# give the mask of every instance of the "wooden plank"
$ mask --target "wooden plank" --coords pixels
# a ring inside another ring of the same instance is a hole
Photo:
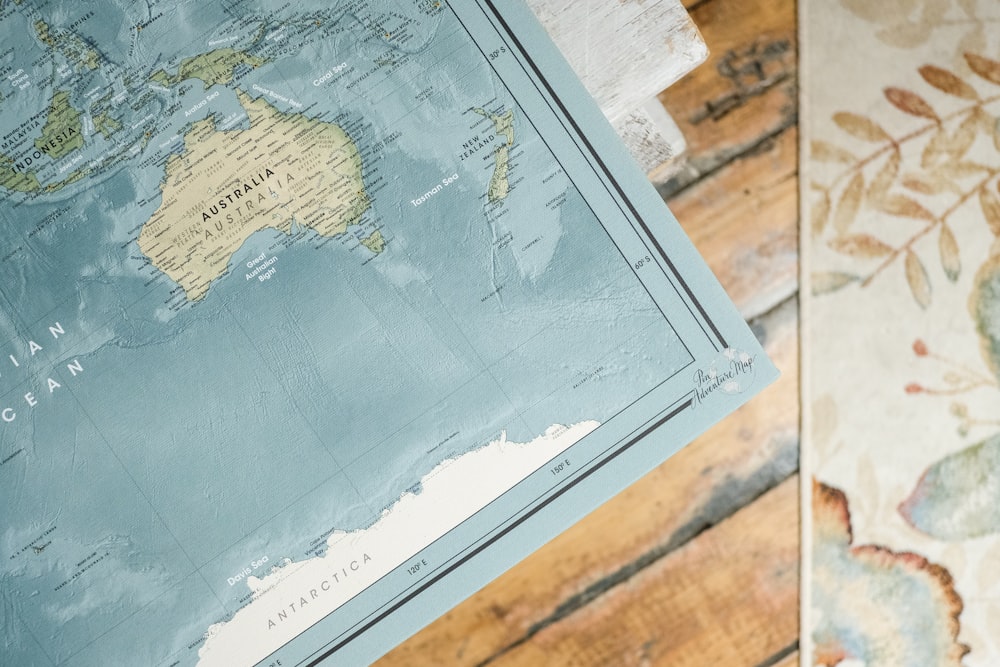
[[[798,651],[796,651],[780,661],[774,664],[774,667],[798,667],[800,659],[800,655]]]
[[[567,610],[586,605],[594,595],[627,579],[629,572],[658,559],[726,517],[792,473],[797,467],[798,421],[798,348],[796,304],[791,301],[754,325],[767,351],[782,372],[782,377],[765,392],[655,470],[383,659],[379,667],[425,664],[478,665]]]
[[[529,5],[619,134],[642,169],[647,172],[672,161],[684,151],[686,144],[676,125],[655,98],[660,91],[674,83],[706,59],[707,49],[695,25],[679,0],[649,0],[639,3],[610,3],[605,0],[528,0]],[[652,101],[656,108],[648,109]]]
[[[744,316],[749,320],[788,298],[798,290],[798,227],[797,130],[792,127],[760,147],[756,152],[731,163],[713,177],[688,188],[669,201],[670,207]]]
[[[613,665],[700,667],[707,665],[760,665],[797,639],[798,595],[798,549],[797,478],[792,478],[728,519],[630,580],[629,585],[616,587],[599,602],[551,625],[487,664],[496,667],[571,665],[582,667]]]
[[[380,667],[422,664],[479,665],[544,628],[581,613],[600,614],[610,592],[631,588],[634,574],[659,563],[680,546],[746,504],[797,468],[798,408],[796,309],[792,300],[754,322],[767,350],[784,374],[767,392],[518,566],[379,662]],[[745,314],[755,315],[770,311],[778,301],[796,292],[796,163],[794,115],[781,115],[778,126],[764,122],[755,126],[762,135],[733,143],[724,133],[733,131],[728,114],[715,119],[720,145],[737,153],[701,146],[698,165],[711,174],[695,186],[687,182],[683,191],[669,203]],[[763,4],[774,9],[760,20],[783,21],[794,43],[794,7],[785,0],[748,0],[751,6]],[[730,0],[702,0],[695,9],[703,13],[712,5],[727,6],[719,15],[719,23],[741,16]],[[715,97],[718,73],[700,77],[701,68],[691,79],[704,87],[702,101]],[[730,664],[734,667],[771,666],[768,655],[755,662],[692,662],[688,664]],[[703,601],[706,609],[712,604],[738,604],[739,586],[733,586],[726,601]],[[629,656],[642,655],[641,644],[618,647]],[[734,28],[710,23],[709,29],[733,34]],[[746,36],[757,29],[752,15],[743,31]],[[793,495],[785,498],[786,514],[798,501]],[[696,93],[691,93],[687,108],[697,110]],[[706,634],[700,640],[706,645],[721,639]],[[760,576],[765,576],[769,565],[761,562]],[[794,631],[784,645],[795,641]],[[606,664],[622,664],[613,658]]]
[[[710,51],[708,61],[683,79],[660,94],[660,100],[679,126],[689,145],[686,162],[680,174],[651,172],[651,180],[663,185],[662,192],[669,195],[758,146],[762,140],[773,136],[797,123],[797,92],[795,0],[711,0],[692,4],[692,17],[700,29]]]
[[[605,0],[527,0],[529,5],[612,123],[630,114],[648,99],[674,83],[706,59],[706,46],[691,18],[679,0],[645,0],[641,2],[609,2]]]

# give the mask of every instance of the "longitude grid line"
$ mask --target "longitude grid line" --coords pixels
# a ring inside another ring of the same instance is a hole
[[[334,464],[340,474],[347,478],[358,498],[370,512],[374,511],[363,497],[336,457],[328,448],[325,441],[321,437],[308,417],[303,413],[301,408],[286,384],[283,375],[280,370],[273,369],[262,353],[256,341],[251,337],[242,324],[235,316],[227,302],[221,301],[222,307],[239,330],[252,347],[257,356],[274,375],[277,382],[300,417]]]
[[[299,665],[313,667],[340,650],[450,574],[477,556],[591,476],[664,424],[692,406],[692,399],[688,399],[640,434],[564,485],[526,512],[512,522],[477,546],[468,549],[445,569],[434,576],[414,584],[416,589],[394,603],[390,601],[383,606],[384,611],[357,622],[354,626],[340,635],[342,637],[355,627],[363,626],[318,657],[314,657],[326,647],[319,649],[306,659],[313,662],[300,661]]]
[[[426,49],[427,45],[431,43],[430,41],[419,51],[412,52],[403,50],[392,45],[387,42],[383,41],[382,44],[387,47],[389,51],[403,54],[409,56]],[[348,17],[353,17],[355,16],[349,8],[344,8],[335,19],[334,26],[348,19]],[[406,87],[404,83],[400,85],[389,89],[387,93],[383,97],[378,100],[374,100],[372,104],[376,105],[397,92],[402,90]],[[431,63],[427,69],[430,70],[435,65],[446,60],[457,51],[460,47],[455,49],[455,51],[443,55]],[[346,92],[352,95],[357,99],[365,99],[362,95],[352,90],[347,90]],[[280,72],[280,60],[275,60],[273,63],[273,67]],[[346,26],[341,29],[341,33],[348,33],[352,29]],[[283,80],[293,88],[290,83],[295,78],[287,78]],[[410,114],[410,111],[399,116],[397,119]],[[431,41],[439,37],[436,32]],[[319,37],[314,41],[320,41]],[[367,102],[372,103],[372,101]]]
[[[128,468],[120,458],[118,453],[71,387],[66,385],[80,410],[98,434],[105,445],[135,488],[146,502],[163,527],[192,567],[192,571],[183,575],[182,579],[197,574],[219,604],[221,609],[225,611],[225,605],[215,592],[183,545],[170,528],[158,509],[152,502],[135,479]],[[112,631],[132,618],[150,605],[137,610],[109,629],[83,646],[68,658],[72,658]]]
[[[96,430],[105,446],[112,454],[135,488],[145,500],[189,563],[192,568],[196,567],[193,561],[167,525],[159,513],[139,486],[92,418],[80,402],[72,388],[67,386],[70,394],[81,411]],[[79,295],[71,295],[62,300],[51,309],[31,322],[24,319],[16,308],[13,311],[16,322],[20,324],[25,332],[29,332],[40,322],[44,321],[61,307],[75,299]],[[65,659],[68,660],[86,649],[100,639],[119,627],[154,603],[154,599],[110,628],[82,646]],[[55,661],[49,654],[43,643],[39,640],[30,627],[19,617],[20,622],[28,631],[52,665],[62,664]],[[158,285],[150,288],[126,307],[126,310],[146,298]],[[12,391],[30,381],[27,377],[10,389]],[[96,331],[85,338],[83,342],[96,335]],[[15,203],[16,205],[33,200],[26,199]],[[100,325],[106,324],[115,318],[110,317]],[[6,303],[11,304],[9,300],[4,294],[3,299]],[[27,242],[22,232],[22,244]],[[223,608],[221,602],[216,595],[216,599]],[[190,576],[194,571],[183,576]],[[163,592],[157,599],[167,592]]]
[[[636,427],[620,441],[605,449],[586,463],[573,474],[574,478],[586,472],[587,477],[612,459],[617,457],[642,438],[638,438],[633,442],[622,448],[617,451],[613,451],[622,441],[626,441],[635,436],[641,432],[654,430],[659,426],[649,427],[654,423],[660,424],[677,415],[673,414],[666,418],[662,418],[659,416],[673,412],[677,414],[690,406],[692,400],[688,399],[692,392],[689,392],[676,400],[661,411]],[[384,609],[398,600],[426,580],[418,580],[399,593],[393,598],[382,604],[378,609]],[[490,538],[490,534],[488,533],[464,548],[445,563],[446,564],[454,561],[462,556],[462,554],[467,553],[477,545]],[[562,485],[572,478],[564,478],[562,480],[555,482],[546,490],[537,496],[534,502],[543,499],[548,494]],[[532,507],[530,501],[528,505],[524,506],[509,516],[505,523],[515,520],[519,514],[523,516],[525,511],[531,511]],[[343,636],[349,632],[351,628],[358,627],[378,612],[371,612],[365,619],[358,620],[352,627],[343,631],[339,637]],[[498,501],[509,493],[512,489],[507,490],[487,505],[487,507]],[[606,456],[604,461],[596,466],[591,464],[602,456],[611,453],[611,456]],[[453,531],[447,531],[449,532],[436,539],[427,546],[429,547],[443,539],[446,535]],[[388,576],[388,573],[368,586],[369,587],[376,584]],[[467,518],[471,519],[476,516],[486,509],[485,507]],[[688,400],[681,408],[673,409],[686,399]],[[493,532],[494,533],[504,528],[502,526],[498,526]],[[317,652],[323,650],[318,648]]]
[[[687,392],[689,393],[683,395],[670,404],[660,412],[656,415],[652,416],[643,423],[634,428],[630,433],[625,436],[620,440],[609,447],[606,448],[596,456],[590,459],[591,460],[582,465],[585,466],[590,465],[602,455],[606,455],[613,450],[624,441],[628,440],[634,436],[645,428],[650,424],[657,421],[658,417],[663,414],[670,411],[673,407],[677,405],[686,398],[691,395],[692,392]],[[508,494],[512,489],[508,489],[495,499],[489,503],[482,509],[474,513],[461,522],[463,523],[477,516],[488,507],[492,505]],[[611,423],[629,408],[625,408],[614,415],[601,426],[605,426]],[[610,460],[622,453],[638,440],[626,446],[616,453],[613,453],[612,456],[606,458],[605,463]],[[432,542],[427,546],[429,547],[438,542],[452,532],[454,529],[448,531],[443,535]],[[390,575],[392,573],[387,573],[387,574],[375,581],[370,584],[366,589],[371,587],[375,585]],[[637,402],[642,400],[656,390],[656,387],[655,387],[642,396],[635,400]],[[539,498],[543,496],[564,482],[559,481],[561,482],[557,482],[552,486],[544,493]],[[525,508],[523,506],[522,508],[509,517],[508,521],[515,517],[518,513],[523,512]],[[405,590],[410,590],[414,586],[418,585],[421,582],[417,581]],[[391,601],[382,605],[382,609],[391,602]],[[405,591],[397,595],[395,599],[402,595]],[[579,442],[589,436],[584,436]],[[467,551],[469,547],[467,546],[463,551]],[[688,408],[691,401],[689,398],[688,402]],[[538,469],[537,469],[530,474],[536,473]],[[355,626],[361,623],[363,621],[359,621]]]
[[[666,419],[658,421],[659,416],[671,411],[673,407],[678,405],[682,401],[688,399],[683,408],[678,410],[678,413],[684,409],[686,409],[691,406],[693,400],[689,398],[693,392],[689,391],[670,404],[660,412],[646,420],[644,423],[639,425],[620,440],[611,446],[606,448],[596,456],[592,458],[583,465],[596,469],[601,467],[611,460],[615,458],[654,430],[667,421]],[[485,507],[466,518],[462,523],[477,516],[488,507],[498,501],[509,493],[513,489],[508,489]],[[627,443],[624,447],[620,447],[617,451],[612,451],[624,441],[626,441],[634,437],[634,436],[642,430],[643,434],[640,438],[635,439],[631,442]],[[629,408],[625,408],[615,415],[612,416],[604,425],[609,424],[617,418]],[[427,546],[429,547],[438,542],[452,532],[455,529],[453,529],[446,532],[446,533],[432,542]],[[609,454],[610,451],[611,456],[606,456],[603,462],[596,466],[592,465],[600,456]],[[564,482],[556,482],[549,490],[542,494],[539,498],[543,497],[546,493],[550,492],[555,488],[561,485]],[[641,401],[657,389],[655,387],[635,401]],[[369,585],[368,588],[375,585],[390,575],[391,573],[385,575]],[[519,513],[523,512],[526,508],[522,507],[522,508],[509,517],[508,521],[514,518]],[[417,581],[405,590],[411,590],[413,586],[417,586],[421,582]],[[657,426],[651,428],[647,428],[650,424],[656,422],[657,422]],[[405,591],[397,595],[394,599],[397,599],[406,592]],[[380,608],[385,608],[391,601],[382,605]],[[357,622],[354,627],[355,627],[363,622],[363,620]],[[464,548],[463,552],[468,550],[471,546]],[[537,469],[532,474],[536,473]],[[485,538],[486,537],[480,539],[480,541]],[[317,621],[318,623],[322,621]]]
[[[624,441],[627,441],[652,423],[657,421],[658,416],[670,411],[673,407],[678,405],[682,401],[690,396],[693,392],[688,392],[677,399],[656,415],[650,417],[647,421],[633,429],[629,434],[625,436],[620,440],[609,447],[605,448],[599,455],[594,457],[583,465],[598,468],[602,466],[625,451],[641,439],[640,437],[627,444],[618,451],[611,454],[611,456],[606,457],[604,463],[598,466],[592,466],[591,464],[601,456],[607,454],[613,450]],[[474,513],[461,522],[463,523],[477,516],[488,507],[492,505],[508,494],[513,489],[508,489],[482,509]],[[612,416],[604,425],[609,424],[617,418],[629,408],[625,408],[615,415]],[[446,533],[432,542],[427,546],[429,547],[438,542],[452,532],[455,529],[453,529],[446,532]],[[388,573],[371,584],[365,590],[375,585],[390,575],[392,573]],[[657,389],[654,388],[637,399],[636,402],[641,401]],[[563,482],[556,482],[546,493],[547,493],[558,486]],[[509,518],[508,521],[519,513],[524,511],[524,506]],[[688,399],[683,409],[685,409],[691,405],[691,399]],[[421,582],[417,581],[405,590],[410,590],[414,586],[418,585]],[[659,427],[657,425],[656,427],[645,429],[649,432]],[[666,420],[660,420],[659,425],[666,422]],[[382,608],[391,603],[384,603],[381,608]],[[355,625],[356,626],[364,621],[358,621]],[[470,547],[466,547],[463,551],[467,551]],[[643,438],[649,433],[644,432]],[[584,436],[579,442],[589,436]],[[404,593],[401,593],[395,597],[397,598]],[[536,473],[538,469],[537,469],[530,474]],[[318,623],[322,621],[317,621]]]
[[[131,474],[118,455],[117,451],[113,448],[105,435],[96,424],[96,422],[82,404],[73,389],[67,386],[76,404],[99,435],[106,448],[111,452],[121,469],[127,476],[136,490],[138,491],[172,539],[192,567],[195,568],[191,573],[184,575],[186,577],[196,573],[216,599],[223,611],[226,611],[226,606],[218,596],[210,584],[206,580],[202,571],[202,567],[198,567],[169,527],[157,508],[153,504]],[[20,312],[16,309],[9,309],[5,312],[13,312],[14,316],[15,324],[19,324],[24,331],[29,332],[39,322],[45,321],[50,315],[59,309],[77,298],[79,294],[68,296],[44,314],[38,317],[34,323],[30,323],[21,316]],[[100,639],[143,611],[167,593],[165,591],[163,594],[126,617],[103,633],[95,637],[81,647],[76,651],[66,658],[68,660],[86,649]],[[154,292],[159,289],[163,281],[161,280],[153,284],[134,300],[124,308],[126,311],[130,309]],[[44,646],[38,639],[27,624],[23,620],[19,618],[22,625],[28,629],[29,633],[45,654],[50,663],[57,664],[54,660],[48,653]],[[328,454],[334,459],[334,463],[338,466],[340,474],[347,478],[359,499],[367,506],[367,504],[355,486],[349,476],[345,474],[343,469],[329,451],[324,447]],[[246,333],[233,316],[227,305],[226,308],[231,318],[241,330],[246,338],[252,343],[260,356],[259,350],[254,342]],[[311,424],[305,416],[300,414],[307,423],[310,429],[321,443],[322,441],[316,433]],[[12,391],[31,380],[27,377],[10,389]],[[100,324],[102,326],[117,318],[115,317],[110,317]],[[335,476],[336,473],[319,484],[316,488],[324,484]],[[224,550],[207,561],[209,563],[226,551]],[[13,305],[5,295],[0,295],[6,303]],[[86,338],[85,337],[83,342],[96,335],[96,331]],[[287,386],[286,388],[282,382],[282,389],[288,394]],[[211,34],[211,31],[205,31],[202,36]],[[16,337],[7,342],[17,340]],[[298,500],[308,494],[308,492],[302,496]],[[226,8],[227,11],[232,8]],[[235,546],[238,542],[230,547]],[[100,329],[99,325],[96,329]]]
[[[650,429],[639,438],[638,438],[619,450],[619,451],[614,454],[606,459],[605,462],[609,461],[622,453],[627,449],[633,445],[644,437],[664,423],[669,419],[669,418],[662,421],[655,426]],[[684,343],[683,338],[678,335],[677,336],[680,341],[681,341],[688,353],[691,358],[694,358],[694,356],[687,347],[686,343]],[[678,413],[684,409],[691,406],[690,405],[690,401],[683,406],[683,407],[678,409]],[[667,319],[665,315],[665,313],[664,315],[661,308],[660,310],[662,316],[663,314],[665,320],[666,318],[668,322],[672,328],[674,326],[673,325],[669,323],[669,319]],[[641,285],[642,283],[645,289],[645,285],[641,279],[639,279],[637,273],[636,275],[637,281],[638,279]],[[474,40],[473,41],[482,52],[482,47]],[[594,217],[599,221],[597,222],[601,222],[601,226],[603,227],[603,224],[595,214]],[[605,227],[605,232],[607,233],[609,237],[611,236],[607,229]],[[659,308],[659,304],[653,299],[654,304],[656,304],[658,309]],[[555,157],[555,153],[550,149],[550,153]],[[554,115],[558,118],[558,115],[554,113],[556,111],[552,110]],[[457,16],[456,12],[456,17],[461,23],[461,19]],[[690,313],[690,308],[685,302],[685,306],[687,306]],[[615,243],[613,237],[612,240],[615,244],[617,248],[617,244],[616,241]],[[486,54],[484,52],[483,55],[485,59]],[[462,23],[463,27],[465,27],[465,23]],[[622,252],[620,248],[618,248],[620,253]],[[663,254],[662,249],[660,250],[661,254]],[[622,253],[623,259],[624,257],[624,253]],[[691,311],[692,316],[694,315],[693,311],[692,313]],[[672,263],[671,264],[671,268],[673,268]],[[703,332],[704,331],[704,327],[702,327]],[[466,31],[468,31],[468,28],[466,28]],[[542,95],[542,96],[544,100],[544,95]],[[622,212],[624,216],[624,211],[622,211]],[[697,318],[695,318],[695,319],[697,323]],[[714,330],[714,323],[713,325],[712,325]],[[594,468],[595,471],[598,468]],[[544,138],[541,140],[545,141]],[[683,300],[682,298],[682,303],[684,303]],[[648,292],[648,287],[647,289],[647,294]],[[541,94],[541,91],[538,92]],[[568,128],[566,131],[567,131],[568,134]],[[666,260],[669,262],[669,259]],[[667,276],[664,273],[665,277]],[[560,162],[560,166],[562,166],[561,164]],[[568,172],[566,172],[567,174],[568,176]],[[658,243],[657,246],[659,248]],[[699,321],[699,325],[700,327],[700,323]],[[705,332],[706,334],[707,336],[707,332]],[[711,343],[711,339],[709,339],[710,341]],[[527,116],[526,112],[525,115]],[[539,136],[541,137],[540,133]],[[652,298],[651,294],[650,297]],[[710,321],[709,323],[712,324]],[[499,76],[499,74],[496,75]],[[471,37],[471,32],[470,35]],[[522,67],[523,69],[523,64]],[[550,107],[551,109],[551,104]],[[523,113],[523,108],[522,111]],[[546,144],[547,146],[547,141]],[[565,173],[565,168],[564,171]],[[648,234],[648,229],[647,232]],[[654,242],[655,244],[655,239]],[[676,330],[675,333],[676,335]],[[312,663],[315,664],[317,663]]]
[[[154,276],[154,281],[138,296],[131,302],[124,306],[122,310],[128,311],[140,302],[165,286],[169,287],[170,279],[157,270]],[[29,331],[33,326],[47,318],[61,307],[77,298],[79,294],[74,294],[66,297],[45,314],[40,316],[33,322],[25,321],[15,309],[15,315],[25,331]],[[118,315],[113,315],[98,323],[97,329],[116,319]],[[192,307],[189,305],[183,305],[173,312],[178,314]],[[91,279],[97,279],[108,274],[106,272],[91,277]],[[280,64],[276,61],[274,65],[275,70],[281,71]],[[397,119],[407,116],[415,112],[416,110],[400,115]],[[202,35],[203,37],[211,35],[213,31],[205,31]],[[476,72],[470,70],[466,76],[470,76]],[[175,151],[169,151],[165,157],[170,154],[175,154]],[[232,273],[227,271],[226,276]],[[355,97],[361,98],[360,94]]]
[[[29,635],[48,660],[52,667],[57,667],[59,663],[50,655],[46,647],[38,638],[31,626],[18,614],[17,620],[24,630],[28,632]]]
[[[512,408],[514,407],[510,398],[490,371],[476,349],[467,338],[455,322],[450,312],[444,305],[439,296],[431,289],[428,290],[441,305],[443,310],[448,314],[456,330],[466,342],[469,347],[480,361],[480,367],[474,375],[467,381],[462,384],[463,387],[474,381],[477,378],[481,376],[484,372],[489,374],[495,385],[502,393]],[[403,431],[408,426],[420,418],[416,417],[393,433],[384,438],[379,442],[374,444],[349,462],[343,463],[335,460],[340,467],[345,476],[351,481],[352,486],[358,494],[359,498],[361,495],[354,483],[346,472],[346,468],[349,467],[358,461],[364,455],[373,451],[393,437]],[[351,289],[361,302],[367,305],[361,293],[352,285],[348,283]],[[437,403],[429,407],[429,410],[443,403],[448,398],[456,394],[459,390],[456,390]],[[458,47],[448,54],[442,56],[435,61],[435,63],[443,61],[450,55],[464,47]],[[514,412],[521,421],[523,426],[529,430],[530,429],[524,420],[520,412],[515,409]],[[350,13],[350,11],[345,9],[337,19],[343,21]],[[389,92],[383,99],[399,90],[403,90],[404,86],[400,85]],[[274,69],[281,73],[282,69],[279,61],[274,63]],[[416,113],[415,109],[396,118],[398,119]],[[373,316],[381,322],[381,318],[369,308],[369,312],[371,312]],[[362,99],[362,95],[352,92],[354,91],[350,91],[357,99]],[[471,69],[466,74],[466,76],[472,76],[475,72],[475,70]],[[398,294],[402,297],[402,295],[394,284],[393,287]],[[430,328],[430,324],[422,314],[420,315],[428,325]],[[310,429],[315,431],[310,421]],[[309,421],[303,414],[302,416],[307,422]],[[367,501],[366,503],[362,497],[362,501],[367,506]],[[390,50],[398,51],[398,49],[392,49],[390,46]],[[244,334],[249,338],[249,336],[244,330]],[[373,511],[371,507],[369,505],[369,511]],[[457,28],[454,32],[458,32]]]
[[[486,365],[478,351],[465,334],[464,330],[459,326],[450,310],[443,302],[438,294],[433,289],[427,290],[431,293],[441,306],[443,310],[448,316],[451,321],[455,331],[459,334],[469,347],[469,349],[473,351],[479,359],[482,369],[489,373],[494,382],[494,383],[504,396],[513,408],[513,402],[510,397],[501,385],[492,371],[493,368],[502,361],[510,357],[514,351],[510,351],[502,357],[496,360],[491,365]],[[678,339],[685,348],[692,359],[694,355],[687,348],[687,346],[682,337],[678,335],[672,324],[662,311],[662,309],[659,310],[661,314],[674,332]],[[570,179],[572,181],[559,159],[541,136],[536,129],[536,134],[545,144],[548,151],[552,157],[560,166]],[[516,416],[521,420],[523,426],[530,431],[530,427],[524,420],[524,411],[514,410]],[[477,70],[470,67],[467,71],[464,76],[456,80],[459,81],[466,78],[470,78],[476,74]],[[418,109],[414,108],[406,112],[397,116],[398,119],[412,115],[416,113]],[[449,55],[466,48],[468,46],[463,44],[462,46],[457,47],[450,52]],[[517,103],[515,98],[519,111],[525,116],[530,118],[519,103]],[[372,451],[385,442],[385,440],[371,447],[368,451]],[[545,332],[552,326],[544,328],[536,334],[532,338]],[[400,85],[391,92],[396,92],[397,90],[401,90],[404,86]],[[431,326],[423,314],[419,314],[429,326]],[[445,33],[448,34],[452,34],[460,32],[460,28],[456,28],[452,33]],[[403,250],[402,252],[412,261],[412,257]],[[659,309],[659,307],[655,300],[651,298],[651,300],[655,306]],[[443,56],[437,62],[445,59],[447,57]],[[600,222],[596,215],[594,215],[594,219]],[[581,191],[573,184],[578,193]],[[381,99],[384,99],[390,95],[386,95]],[[357,457],[352,463],[358,461]],[[399,293],[398,289],[395,290]]]
[[[93,421],[91,418],[91,423],[93,423]],[[106,444],[107,444],[106,438],[105,440]],[[96,429],[96,425],[95,423],[95,427]],[[103,439],[103,435],[102,433],[102,437]],[[117,459],[117,455],[116,453],[116,457]],[[174,538],[175,540],[176,542],[176,538]],[[190,561],[190,557],[188,557],[189,559]],[[89,414],[88,417],[89,419]],[[120,464],[120,459],[119,462]],[[134,484],[134,479],[133,482]],[[148,498],[147,501],[148,503]],[[161,520],[162,522],[162,517]],[[183,547],[182,550],[183,552]],[[152,291],[151,289],[150,291]],[[495,378],[494,379],[495,381]],[[287,389],[286,390],[287,392]],[[186,556],[186,553],[185,554]],[[206,583],[207,585],[207,582]]]
[[[652,242],[658,253],[664,260],[684,289],[691,301],[701,314],[704,321],[708,324],[719,341],[725,347],[729,346],[715,324],[707,314],[702,305],[695,296],[686,282],[647,225],[645,221],[639,214],[633,203],[617,180],[577,123],[575,119],[569,112],[562,101],[552,88],[548,80],[541,72],[530,55],[495,6],[492,0],[481,0],[488,4],[494,15],[503,27],[505,31],[518,46],[518,49],[549,93],[548,97],[538,91],[542,98],[551,109],[550,97],[560,108],[564,116],[558,114],[552,109],[553,114],[564,127],[571,138],[578,136],[582,141],[596,161],[601,165],[607,180],[600,178],[596,168],[590,160],[585,160],[611,195],[607,181],[611,182],[628,209],[632,214],[632,219],[640,225],[645,233],[645,237],[640,236],[644,243],[646,238]],[[528,73],[520,59],[516,61],[537,90],[537,84]],[[576,133],[569,132],[562,120],[563,116],[567,119],[576,131]],[[487,19],[492,23],[494,28],[505,42],[507,41],[487,14]],[[629,220],[617,199],[612,197],[624,217]],[[701,321],[695,316],[695,320],[704,331]],[[581,153],[585,152],[579,146],[575,139],[573,139]],[[719,350],[715,342],[709,337],[710,342]],[[661,268],[666,278],[666,272]],[[693,318],[695,313],[691,312]]]
[[[521,412],[517,410],[509,395],[499,382],[489,366],[485,362],[476,346],[472,344],[465,332],[459,325],[450,309],[445,304],[438,293],[428,285],[428,293],[439,305],[442,311],[449,319],[453,329],[461,338],[476,357],[480,363],[481,371],[487,373],[506,400],[523,427],[530,432],[530,427],[525,420]],[[413,265],[419,265],[403,248],[401,251]],[[422,314],[418,313],[425,322],[430,328],[430,324]],[[452,392],[450,396],[456,393]],[[477,378],[481,373],[476,375]]]
[[[652,302],[660,312],[662,317],[666,320],[686,349],[688,345],[676,331],[673,324],[663,311],[662,307],[659,303],[652,295],[645,283],[638,275],[638,273],[619,245],[617,241],[594,210],[588,199],[584,196],[582,191],[570,174],[571,172],[565,168],[562,160],[552,148],[549,142],[537,128],[531,120],[531,115],[524,111],[522,104],[518,103],[518,106],[531,125],[535,128],[536,133],[541,141],[546,145],[550,153],[573,185],[575,189],[590,211],[595,221],[598,223],[629,267],[637,281],[644,289]],[[661,272],[667,280],[668,284],[672,287],[680,300],[681,304],[687,309],[696,323],[700,326],[707,337],[707,332],[694,315],[689,306],[680,295],[676,287],[660,266]],[[547,100],[542,92],[538,90],[536,85],[536,90],[541,98],[545,101],[555,119],[563,126],[563,130],[571,140],[575,142],[569,130]],[[633,229],[636,233],[636,237],[640,240],[649,252],[649,247],[645,240],[642,236],[638,234],[633,224]],[[471,33],[456,12],[456,19],[466,30],[471,37]],[[504,79],[497,70],[496,67],[491,64],[494,73],[502,83]],[[488,60],[487,56],[478,42],[475,42],[483,57]],[[612,197],[612,201],[617,205],[623,217],[626,217],[620,205]],[[510,88],[503,83],[512,97],[516,100]],[[607,190],[607,186],[596,172],[595,173]],[[709,342],[715,343],[709,339]]]

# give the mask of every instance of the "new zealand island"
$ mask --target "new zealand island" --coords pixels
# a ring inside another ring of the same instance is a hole
[[[269,227],[291,235],[295,223],[328,237],[338,236],[357,223],[371,204],[363,186],[361,157],[355,143],[339,126],[293,113],[284,113],[263,100],[237,90],[239,101],[249,116],[249,129],[217,130],[213,117],[195,122],[184,136],[183,151],[170,157],[161,186],[162,200],[158,209],[142,227],[138,240],[139,248],[152,264],[183,288],[188,301],[204,299],[212,282],[227,273],[232,257],[250,236]]]

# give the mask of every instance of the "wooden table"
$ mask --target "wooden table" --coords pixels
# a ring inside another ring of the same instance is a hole
[[[377,663],[381,667],[432,665],[551,666],[790,667],[797,663],[799,530],[798,525],[797,145],[796,33],[794,0],[684,0],[712,52],[709,61],[659,97],[685,134],[690,152],[682,172],[658,188],[752,326],[784,375],[773,387],[670,460]]]

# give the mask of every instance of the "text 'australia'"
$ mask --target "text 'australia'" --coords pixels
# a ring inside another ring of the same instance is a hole
[[[260,187],[271,177],[276,173],[268,168],[266,168],[264,172],[256,174],[236,188],[230,193],[223,195],[216,204],[203,211],[203,222],[209,222],[213,216],[219,215],[221,211],[227,208],[229,204],[234,204],[244,196],[250,194],[256,187]]]

